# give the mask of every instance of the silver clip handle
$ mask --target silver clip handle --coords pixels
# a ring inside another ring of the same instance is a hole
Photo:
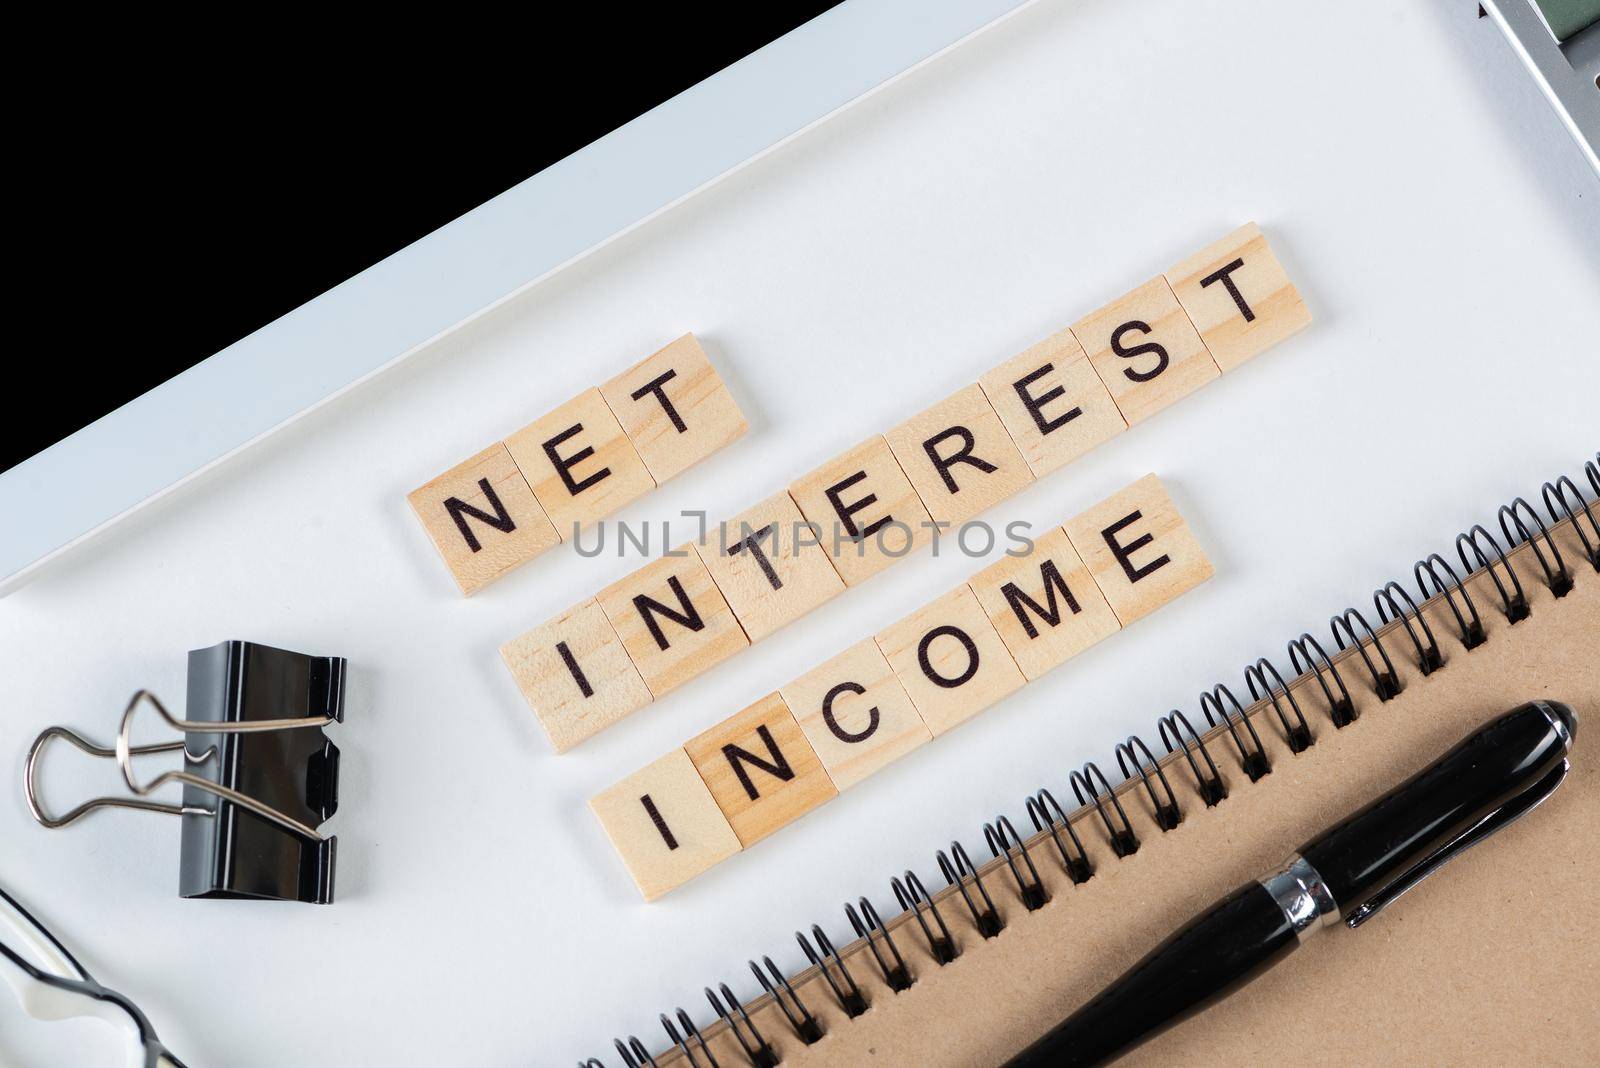
[[[30,747],[25,765],[24,788],[29,811],[43,827],[54,829],[71,823],[96,809],[114,807],[181,815],[214,815],[213,810],[141,799],[172,781],[189,785],[240,806],[307,840],[318,842],[325,840],[318,831],[255,799],[190,772],[178,770],[164,772],[143,785],[135,777],[132,762],[134,756],[182,750],[186,764],[201,764],[215,756],[214,746],[198,756],[189,752],[184,741],[135,746],[130,743],[134,716],[141,706],[148,703],[169,726],[182,733],[251,733],[325,726],[333,722],[332,717],[298,718],[213,723],[179,719],[171,715],[157,697],[145,689],[135,692],[123,714],[114,748],[101,747],[65,727],[55,726],[43,730]],[[59,736],[91,756],[116,760],[129,790],[137,797],[102,797],[90,799],[58,817],[46,813],[39,799],[37,785],[39,758],[48,742]]]

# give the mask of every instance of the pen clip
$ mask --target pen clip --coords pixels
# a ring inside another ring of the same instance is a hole
[[[1537,783],[1511,798],[1458,835],[1421,859],[1418,863],[1351,912],[1344,922],[1351,928],[1358,927],[1435,872],[1450,860],[1514,822],[1542,803],[1564,781],[1569,769],[1569,762],[1564,759]]]

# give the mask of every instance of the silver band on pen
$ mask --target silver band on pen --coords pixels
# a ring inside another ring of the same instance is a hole
[[[1318,871],[1299,854],[1293,854],[1279,870],[1258,880],[1279,906],[1295,933],[1298,942],[1303,943],[1319,929],[1336,924],[1339,920],[1339,908]]]

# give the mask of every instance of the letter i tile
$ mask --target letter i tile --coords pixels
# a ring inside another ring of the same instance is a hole
[[[592,798],[589,804],[646,900],[653,900],[740,851],[740,843],[684,750],[677,749]]]

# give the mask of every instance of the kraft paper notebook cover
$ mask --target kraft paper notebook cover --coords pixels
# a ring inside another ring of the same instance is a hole
[[[1252,782],[1241,755],[1255,753],[1252,733],[1235,721],[1242,748],[1222,724],[1223,698],[1213,730],[1198,709],[1189,713],[1205,745],[1194,763],[1208,781],[1213,760],[1229,795],[1209,808],[1182,750],[1170,755],[1154,732],[1147,738],[1181,811],[1181,823],[1164,832],[1138,772],[1115,790],[1139,848],[1119,858],[1108,829],[1122,827],[1116,807],[1079,806],[1066,781],[1052,784],[1094,874],[1074,885],[1055,840],[1022,817],[1027,858],[1011,848],[1015,872],[986,845],[967,845],[1003,930],[985,940],[974,919],[988,910],[978,884],[919,872],[960,955],[941,967],[915,914],[900,911],[886,885],[862,886],[884,916],[905,973],[880,932],[872,943],[834,938],[849,978],[819,946],[827,971],[814,967],[783,980],[769,973],[762,985],[776,991],[734,1006],[720,985],[721,1020],[703,1004],[662,1019],[674,1041],[648,1061],[644,1044],[633,1046],[623,1063],[681,1066],[988,1065],[1002,1063],[1121,973],[1177,926],[1230,890],[1275,866],[1304,841],[1417,771],[1490,718],[1534,697],[1565,701],[1580,717],[1567,780],[1537,811],[1458,857],[1359,930],[1333,929],[1234,996],[1140,1048],[1119,1064],[1254,1064],[1286,1059],[1308,1064],[1447,1063],[1592,1064],[1600,1054],[1600,619],[1600,466],[1588,463],[1582,496],[1570,479],[1505,518],[1469,544],[1427,546],[1466,626],[1440,595],[1424,601],[1413,592],[1427,576],[1404,577],[1445,663],[1425,676],[1418,663],[1432,644],[1401,593],[1384,627],[1369,596],[1353,602],[1376,631],[1381,653],[1353,615],[1342,653],[1328,627],[1308,626],[1332,660],[1332,671],[1307,642],[1301,654],[1318,660],[1321,678],[1272,655],[1315,739],[1297,754],[1272,702],[1253,702],[1247,682],[1230,683],[1272,769]],[[1337,730],[1323,682],[1337,703],[1343,683],[1358,718]],[[1020,891],[1033,885],[1035,868],[1050,900],[1030,912]],[[1473,620],[1462,591],[1476,609],[1486,641],[1469,649],[1462,642]],[[1387,656],[1402,692],[1381,701]],[[823,1037],[808,1045],[797,1036],[813,1020]],[[924,904],[920,915],[936,940],[941,926]],[[1168,797],[1146,760],[1156,799]],[[1274,686],[1291,727],[1296,711]],[[1115,755],[1097,762],[1121,779]],[[957,838],[976,844],[977,821]],[[1074,842],[1062,829],[1058,837],[1074,860]],[[1470,576],[1456,560],[1461,549],[1473,565]],[[885,975],[912,983],[896,993]],[[1529,613],[1517,622],[1517,589]],[[1555,568],[1558,548],[1570,592]]]

